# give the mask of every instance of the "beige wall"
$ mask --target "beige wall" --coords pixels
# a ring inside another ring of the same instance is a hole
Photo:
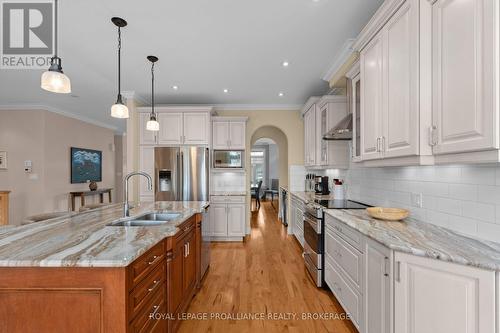
[[[41,110],[14,110],[12,111],[0,111],[0,150],[8,151],[8,170],[0,170],[0,189],[11,190],[10,210],[10,223],[18,224],[27,216],[44,212],[59,211],[65,211],[69,209],[69,191],[88,190],[88,184],[70,184],[70,147],[77,147],[101,150],[103,154],[103,181],[99,183],[99,187],[114,187],[115,156],[112,147],[114,140],[114,131],[50,112]],[[33,171],[30,175],[24,172],[24,160],[31,160],[33,164]]]

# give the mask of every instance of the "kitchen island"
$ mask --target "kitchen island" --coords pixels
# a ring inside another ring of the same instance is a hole
[[[109,225],[123,217],[123,204],[118,204],[74,215],[70,217],[53,219],[29,225],[0,229],[0,332],[174,332],[179,322],[173,319],[187,308],[201,280],[200,267],[200,252],[202,212],[209,204],[205,202],[158,202],[140,204],[129,212],[132,218],[149,213],[176,213],[173,219],[160,225],[131,227]]]

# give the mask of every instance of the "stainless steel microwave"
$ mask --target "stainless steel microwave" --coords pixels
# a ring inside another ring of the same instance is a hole
[[[229,168],[232,169],[244,169],[244,150],[213,150],[213,168],[218,169],[225,169]]]

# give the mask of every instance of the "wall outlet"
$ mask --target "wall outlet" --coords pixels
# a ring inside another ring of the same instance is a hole
[[[411,193],[411,202],[412,206],[420,208],[422,208],[423,203],[422,202],[422,194],[420,193]]]

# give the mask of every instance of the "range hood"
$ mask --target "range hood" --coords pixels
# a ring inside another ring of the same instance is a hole
[[[323,136],[323,140],[352,140],[353,134],[353,117],[351,112],[346,116],[342,120]]]

